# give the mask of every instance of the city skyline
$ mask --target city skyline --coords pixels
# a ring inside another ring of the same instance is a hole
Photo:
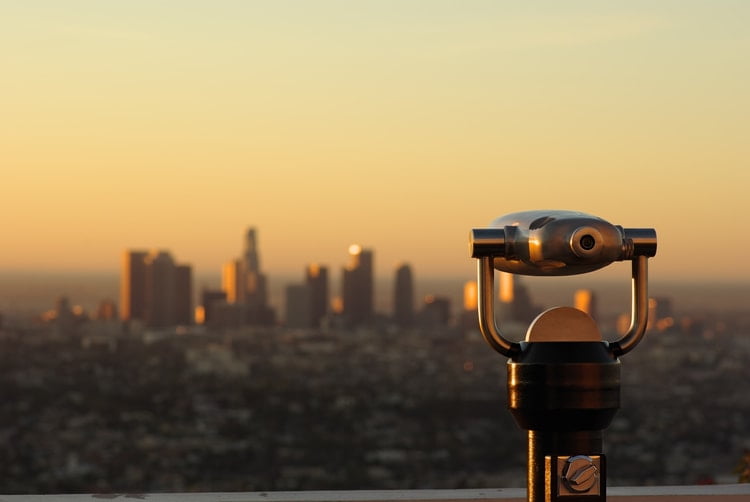
[[[341,270],[339,294],[330,295],[328,265],[308,264],[304,267],[304,282],[286,282],[280,304],[270,300],[268,279],[261,266],[257,228],[249,227],[244,232],[244,249],[240,258],[229,261],[222,268],[220,288],[202,287],[200,292],[193,290],[192,266],[175,262],[170,250],[125,250],[122,255],[120,275],[120,307],[110,298],[101,298],[95,315],[91,316],[82,305],[71,306],[68,295],[58,296],[54,309],[40,315],[41,321],[54,323],[60,333],[71,333],[75,325],[88,319],[110,321],[120,318],[124,332],[141,332],[142,328],[182,329],[199,324],[210,330],[281,326],[291,329],[352,329],[381,326],[385,320],[400,328],[419,327],[437,329],[452,327],[469,330],[477,330],[476,314],[478,285],[476,280],[464,282],[462,298],[457,298],[458,287],[449,293],[430,293],[417,300],[411,266],[405,262],[393,270],[390,308],[383,309],[383,304],[376,300],[376,283],[373,265],[375,252],[354,243],[348,247],[349,261]],[[549,307],[536,303],[520,276],[499,271],[496,308],[508,334],[521,338],[524,330],[538,315]],[[649,298],[649,327],[663,331],[676,325],[672,295]],[[590,289],[578,289],[570,296],[575,307],[598,320],[597,293]],[[619,333],[627,331],[630,320],[628,313],[620,313],[615,324]]]
[[[388,270],[407,260],[421,276],[472,276],[475,265],[466,252],[468,231],[508,212],[543,208],[580,210],[624,226],[656,228],[660,251],[650,265],[653,280],[682,278],[750,281],[744,256],[750,237],[736,228],[750,208],[750,145],[745,138],[750,107],[750,42],[744,21],[750,14],[750,4],[732,1],[607,4],[584,2],[525,4],[472,0],[467,4],[431,2],[344,2],[325,0],[313,3],[236,3],[173,5],[136,1],[125,4],[45,1],[4,6],[0,27],[5,78],[0,83],[0,102],[5,120],[0,133],[4,194],[0,201],[4,232],[0,270],[110,272],[123,247],[173,249],[200,274],[220,267],[236,240],[236,230],[253,223],[265,235],[264,268],[269,275],[294,274],[302,262],[336,263],[339,252],[354,242],[378,250],[378,266]]]
[[[257,227],[250,226],[241,232],[245,243],[240,258],[230,260],[208,272],[197,270],[190,264],[178,266],[174,271],[190,269],[183,283],[188,283],[196,320],[205,321],[211,316],[205,307],[214,302],[245,305],[246,315],[265,319],[261,324],[285,322],[289,287],[316,291],[311,298],[316,305],[307,305],[299,308],[310,309],[317,325],[326,312],[341,314],[344,309],[347,277],[356,269],[361,255],[365,255],[367,297],[364,317],[376,314],[395,314],[402,300],[396,299],[398,289],[412,289],[415,315],[419,306],[425,307],[431,297],[449,299],[454,314],[458,315],[462,304],[467,305],[467,282],[476,282],[476,270],[464,276],[431,276],[404,260],[392,267],[383,267],[373,258],[374,248],[364,248],[358,244],[348,245],[348,264],[342,249],[335,263],[300,261],[296,273],[268,274],[260,268],[260,247],[257,243]],[[128,275],[128,259],[144,264],[160,255],[170,261],[172,250],[144,247],[121,252],[121,268],[106,272],[46,271],[0,271],[5,288],[0,288],[0,309],[9,313],[45,309],[54,298],[68,298],[79,307],[93,311],[118,297],[123,320],[129,318],[130,306],[135,300],[128,298],[122,278]],[[504,294],[522,299],[516,306],[521,311],[504,313],[527,321],[550,305],[580,304],[576,295],[582,291],[600,290],[609,291],[603,301],[610,315],[615,311],[624,311],[630,302],[629,263],[624,262],[609,268],[620,268],[613,274],[606,269],[582,276],[558,277],[550,283],[549,278],[498,274],[498,300],[505,303]],[[744,309],[750,299],[750,290],[746,281],[717,278],[712,280],[688,277],[677,280],[661,277],[651,281],[651,292],[660,298],[671,298],[686,311],[729,312]],[[541,293],[542,303],[532,306],[529,290],[534,298]],[[304,282],[300,283],[299,268],[304,268]],[[297,290],[295,304],[304,293]],[[145,286],[141,284],[135,287],[143,292]],[[398,285],[405,280],[412,286]],[[119,293],[112,292],[118,282]],[[49,288],[42,285],[49,280]],[[518,281],[525,285],[518,289]],[[400,277],[404,273],[411,278]]]

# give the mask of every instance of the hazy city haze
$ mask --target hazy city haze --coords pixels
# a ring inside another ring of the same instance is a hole
[[[264,267],[271,274],[297,274],[310,261],[340,266],[342,253],[353,241],[378,250],[376,268],[388,274],[401,261],[411,261],[418,276],[472,275],[475,265],[466,252],[468,230],[512,211],[541,208],[582,210],[626,226],[657,228],[660,250],[650,269],[653,278],[750,279],[744,254],[749,243],[742,221],[749,206],[747,119],[750,114],[750,38],[746,32],[750,3],[725,1],[606,4],[583,2],[522,5],[511,2],[242,2],[43,2],[5,4],[0,22],[3,74],[0,84],[0,160],[4,191],[0,202],[4,231],[0,268],[8,270],[82,270],[115,272],[123,248],[170,248],[199,273],[217,273],[249,224],[262,230]]]

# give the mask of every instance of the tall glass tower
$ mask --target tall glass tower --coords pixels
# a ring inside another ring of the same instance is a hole
[[[268,295],[267,276],[261,272],[257,241],[257,233],[255,228],[251,227],[246,232],[244,238],[244,249],[240,257],[225,264],[222,270],[222,289],[226,294],[227,302],[231,304],[242,324],[255,325],[272,325],[275,320],[275,313],[268,304]]]
[[[344,318],[347,323],[353,326],[359,325],[371,320],[374,313],[374,289],[373,266],[373,252],[355,244],[349,247],[350,261],[348,266],[344,268],[342,289]]]
[[[311,301],[311,325],[318,328],[328,312],[329,293],[328,290],[328,267],[312,264],[307,267],[305,271],[305,277],[306,283],[310,289]]]
[[[242,260],[242,274],[244,277],[243,285],[245,302],[251,309],[260,309],[265,308],[267,301],[267,285],[266,276],[261,273],[260,266],[259,256],[257,248],[257,240],[255,228],[249,228],[246,234],[245,243],[245,248]]]
[[[395,281],[393,307],[394,309],[393,318],[396,324],[401,327],[408,327],[412,325],[414,321],[414,292],[413,277],[411,268],[407,263],[397,267]]]

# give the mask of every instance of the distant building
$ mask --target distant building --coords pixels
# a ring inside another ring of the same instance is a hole
[[[286,310],[285,323],[287,327],[292,328],[304,329],[313,327],[312,318],[312,292],[309,284],[294,284],[286,287]]]
[[[310,313],[311,325],[314,327],[319,327],[324,319],[328,314],[329,296],[329,288],[328,267],[312,264],[305,269],[305,282],[310,290]]]
[[[533,304],[527,289],[522,283],[517,275],[504,272],[499,272],[498,298],[500,303],[499,307],[499,318],[505,321],[515,321],[524,324],[531,323],[539,313],[539,308]]]
[[[225,291],[217,290],[204,289],[201,294],[201,324],[211,325],[216,319],[215,309],[216,311],[216,305],[227,301],[227,295]]]
[[[393,305],[394,310],[393,315],[394,322],[401,327],[408,327],[414,324],[414,282],[411,267],[407,264],[403,264],[396,269]]]
[[[118,315],[117,307],[114,301],[110,299],[105,299],[100,302],[97,309],[95,319],[103,321],[112,321],[117,319]]]
[[[170,254],[166,251],[152,251],[146,258],[146,287],[145,291],[146,303],[145,322],[148,327],[165,327],[177,325],[177,297],[176,266]]]
[[[657,329],[660,331],[670,328],[674,325],[674,316],[672,302],[671,298],[663,297],[653,297],[648,299],[648,314],[647,329]]]
[[[346,323],[352,326],[360,325],[371,320],[374,314],[374,284],[373,261],[373,252],[362,248],[358,245],[352,245],[349,249],[350,261],[343,271],[342,297],[343,303],[343,316]]]
[[[420,325],[425,328],[438,328],[450,326],[451,316],[451,303],[449,298],[439,296],[427,295],[424,300],[424,304],[420,316]]]
[[[62,296],[56,300],[55,309],[55,322],[59,333],[64,334],[68,334],[73,328],[75,317],[69,301],[67,297]]]
[[[478,286],[477,281],[469,281],[464,284],[463,294],[463,298],[464,310],[469,311],[476,312],[478,305]]]
[[[596,320],[598,319],[597,300],[595,293],[591,290],[587,289],[579,289],[574,294],[574,307],[588,314],[592,319]]]
[[[45,312],[40,316],[41,320],[54,326],[55,332],[60,335],[68,335],[73,333],[78,329],[80,325],[90,320],[88,315],[83,307],[79,305],[71,306],[67,297],[61,296],[56,299],[55,304],[55,308]]]
[[[192,279],[190,266],[176,264],[168,251],[153,251],[148,253],[141,251],[125,251],[121,276],[121,319],[125,321],[139,320],[149,327],[166,327],[192,324]]]
[[[222,269],[222,289],[225,294],[227,303],[242,303],[244,300],[244,291],[242,287],[243,282],[242,265],[241,260],[232,260],[232,261],[225,263]]]
[[[146,257],[148,253],[144,251],[126,251],[123,255],[121,265],[120,290],[120,314],[123,321],[134,319],[145,320],[146,304],[145,292],[146,286]]]
[[[262,324],[263,311],[268,308],[267,280],[265,274],[261,273],[256,232],[255,228],[249,228],[245,237],[245,248],[242,260],[242,271],[244,275],[244,303],[250,307],[252,311],[257,312],[258,318],[253,320]]]
[[[246,320],[245,309],[243,305],[235,303],[230,303],[226,301],[219,300],[212,303],[210,311],[210,321],[208,325],[213,328],[224,329],[230,329],[239,328],[246,324]]]
[[[468,281],[464,284],[463,293],[463,310],[460,319],[460,327],[465,331],[478,330],[479,328],[477,306],[478,308],[478,286],[477,281]]]
[[[176,265],[175,272],[176,288],[175,307],[176,325],[190,325],[194,323],[193,309],[192,272],[191,267],[187,265]]]
[[[269,325],[275,322],[275,313],[268,303],[268,292],[267,277],[261,272],[257,240],[257,234],[255,229],[250,227],[245,234],[243,255],[239,259],[228,262],[222,269],[222,289],[226,294],[227,302],[237,306],[243,319],[242,324],[253,325]]]

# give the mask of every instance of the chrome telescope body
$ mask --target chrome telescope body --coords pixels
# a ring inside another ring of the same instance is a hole
[[[470,249],[472,258],[493,257],[493,266],[498,270],[514,274],[540,276],[560,276],[587,273],[604,267],[615,261],[629,260],[636,256],[653,257],[656,252],[656,232],[652,229],[625,229],[597,217],[574,211],[548,211],[539,210],[514,213],[495,219],[488,228],[472,229],[470,237]]]
[[[651,228],[625,228],[610,223],[598,217],[575,211],[557,210],[536,210],[513,213],[497,218],[486,228],[471,229],[469,244],[471,257],[478,259],[479,325],[485,340],[496,350],[509,358],[520,350],[520,344],[505,339],[495,325],[493,302],[494,270],[523,275],[542,276],[563,276],[587,273],[600,269],[616,261],[632,260],[632,308],[631,325],[626,335],[610,345],[613,355],[618,356],[630,351],[640,340],[645,332],[648,312],[647,259],[656,255],[657,245],[656,231]]]

